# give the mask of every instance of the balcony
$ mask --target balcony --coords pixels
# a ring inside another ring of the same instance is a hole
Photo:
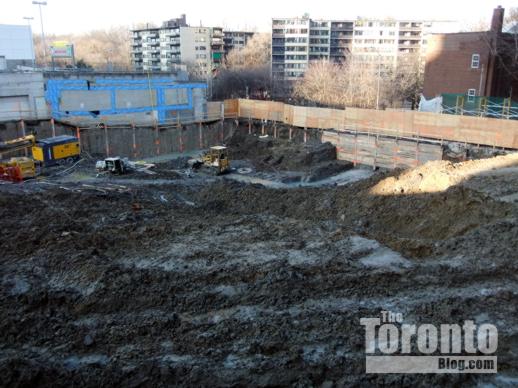
[[[159,38],[159,34],[157,33],[152,33],[144,34],[143,32],[142,37],[142,38],[147,39],[157,39]]]
[[[163,35],[168,36],[179,36],[180,34],[179,28],[175,30],[166,30],[162,32]]]
[[[341,23],[337,24],[333,23],[331,25],[331,31],[353,31],[354,27],[353,23],[347,23],[343,24]]]
[[[423,28],[421,24],[411,23],[400,23],[399,29],[401,30],[399,31],[419,31]]]

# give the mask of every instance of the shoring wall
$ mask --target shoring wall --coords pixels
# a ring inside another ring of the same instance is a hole
[[[442,141],[458,142],[502,148],[518,149],[518,121],[477,117],[446,115],[433,113],[412,111],[389,111],[349,108],[343,110],[295,106],[277,102],[238,99],[238,115],[242,118],[276,121],[303,128],[328,129],[333,129],[337,131],[350,131],[402,138],[425,138]]]
[[[300,138],[304,141],[315,136],[323,141],[329,141],[336,145],[339,159],[352,161],[356,163],[382,167],[411,167],[428,161],[442,159],[442,142],[457,142],[518,150],[518,121],[447,115],[412,111],[384,111],[350,108],[344,110],[295,106],[279,102],[235,99],[222,102],[207,102],[206,114],[201,121],[193,117],[178,117],[159,125],[140,126],[132,124],[108,125],[101,124],[82,127],[56,126],[57,130],[51,130],[50,124],[42,127],[38,125],[38,138],[63,133],[80,134],[83,148],[89,152],[114,156],[145,157],[204,148],[220,143],[230,134],[235,123],[224,119],[263,120],[259,133],[271,133],[275,137]],[[0,133],[4,140],[21,134],[23,125],[13,125]],[[264,129],[267,121],[273,123],[273,128]],[[285,123],[290,129],[282,128],[275,123]],[[32,127],[26,124],[25,129],[30,133]]]
[[[220,121],[215,123],[206,124],[202,123],[177,126],[157,127],[120,126],[79,128],[82,149],[92,154],[107,156],[115,156],[128,157],[134,159],[153,157],[173,153],[179,153],[207,148],[214,145],[221,144],[225,138],[233,131],[233,123]]]

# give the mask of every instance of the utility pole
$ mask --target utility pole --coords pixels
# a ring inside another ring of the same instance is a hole
[[[27,21],[27,25],[29,26],[30,30],[31,48],[32,62],[32,66],[34,70],[35,67],[35,60],[34,45],[32,33],[31,21],[34,20],[34,17],[23,17],[23,19]]]
[[[46,6],[48,2],[44,1],[32,1],[32,4],[37,5],[38,5],[39,9],[41,26],[42,36],[43,49],[43,53],[44,63],[46,60],[46,45],[44,31],[43,22],[41,5]]]

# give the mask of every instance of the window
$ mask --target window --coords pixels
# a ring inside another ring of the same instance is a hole
[[[472,55],[471,64],[471,68],[474,69],[478,69],[480,64],[480,55],[478,54],[474,54]],[[472,90],[471,88],[470,90]]]
[[[468,102],[473,102],[475,99],[476,93],[476,89],[468,89],[468,94],[467,92],[468,98]]]

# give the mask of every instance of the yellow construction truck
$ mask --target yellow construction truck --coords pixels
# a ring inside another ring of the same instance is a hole
[[[36,176],[36,171],[35,162],[45,167],[57,164],[71,163],[79,158],[80,154],[80,148],[78,139],[72,136],[59,136],[37,141],[34,135],[30,135],[3,142],[0,142],[0,179],[18,182],[28,178],[32,178]],[[9,159],[4,159],[6,154],[10,154],[16,152],[26,151],[27,156],[29,148],[32,153],[32,158],[28,157],[12,157]]]
[[[34,160],[39,162],[45,166],[50,166],[58,164],[69,164],[79,159],[80,155],[80,147],[79,140],[73,136],[64,135],[55,137],[38,140],[32,148],[32,153]]]

